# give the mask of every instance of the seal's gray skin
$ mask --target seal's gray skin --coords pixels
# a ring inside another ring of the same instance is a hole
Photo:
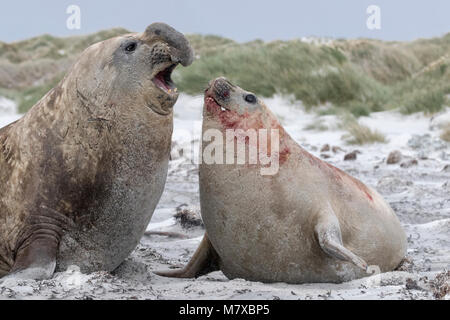
[[[159,275],[177,277],[196,277],[212,270],[222,270],[227,277],[267,282],[307,283],[316,282],[341,282],[362,277],[377,271],[385,272],[397,268],[406,253],[406,236],[394,212],[378,193],[344,172],[313,156],[299,146],[284,130],[275,117],[258,98],[251,104],[244,99],[249,93],[219,77],[206,92],[203,125],[203,133],[210,129],[219,130],[225,135],[225,129],[278,129],[280,137],[279,160],[280,168],[276,175],[261,175],[261,165],[246,165],[200,164],[200,190],[201,210],[207,234],[191,261],[184,269],[158,273]]]
[[[170,79],[171,71],[179,64],[187,66],[193,62],[193,52],[184,36],[166,24],[158,23],[149,26],[145,32],[126,35],[98,43],[86,49],[62,81],[18,121],[0,130],[0,275],[22,279],[43,279],[51,277],[55,269],[64,270],[71,265],[78,265],[83,272],[114,270],[135,248],[144,232],[163,191],[167,173],[173,123],[172,108],[179,96]]]

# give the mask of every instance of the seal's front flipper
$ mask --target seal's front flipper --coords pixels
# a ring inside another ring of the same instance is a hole
[[[73,225],[73,221],[57,211],[51,209],[44,205],[41,205],[32,212],[27,218],[25,225],[21,231],[15,249],[16,254],[11,271],[7,277],[12,279],[23,280],[29,279],[38,280],[50,279],[52,277],[56,267],[56,261],[59,247],[59,243],[64,230]]]
[[[348,249],[343,246],[342,237],[339,222],[337,218],[330,208],[331,212],[328,211],[321,216],[315,228],[315,232],[320,246],[324,252],[330,256],[341,260],[350,262],[362,269],[365,270],[367,269],[367,263],[363,259],[356,255]]]
[[[16,280],[28,280],[26,279],[41,280],[50,279],[53,275],[56,265],[56,259],[59,241],[49,234],[45,234],[35,235],[29,240],[25,241],[18,251],[15,262],[12,269],[8,275],[1,280],[15,279]]]
[[[219,257],[208,238],[207,234],[205,234],[204,238],[188,264],[182,269],[175,270],[163,271],[154,272],[155,274],[166,277],[185,278],[196,278],[214,271],[220,270],[219,263]]]

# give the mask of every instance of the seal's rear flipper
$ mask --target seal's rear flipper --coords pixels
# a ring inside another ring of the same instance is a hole
[[[182,269],[165,271],[158,271],[154,273],[160,276],[168,277],[183,278],[196,278],[214,271],[220,270],[219,263],[219,257],[209,240],[207,234],[205,234],[204,238],[188,264]]]
[[[362,269],[366,270],[368,265],[363,259],[356,255],[348,249],[343,246],[342,237],[339,222],[333,211],[328,211],[321,216],[315,228],[315,232],[320,246],[324,252],[330,256],[341,260],[350,262]]]

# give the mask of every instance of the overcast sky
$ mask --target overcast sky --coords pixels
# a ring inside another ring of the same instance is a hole
[[[86,34],[113,27],[123,27],[133,31],[142,31],[152,22],[160,21],[168,23],[183,33],[215,34],[228,37],[239,41],[247,41],[257,39],[271,40],[278,39],[291,39],[306,36],[315,36],[339,38],[350,38],[367,37],[388,40],[410,40],[440,36],[450,31],[450,0],[428,0],[424,1],[402,0],[310,0],[306,1],[292,0],[159,0],[68,0],[2,0],[0,15],[0,41],[10,42],[20,40],[47,33],[59,36]],[[381,7],[381,30],[369,30],[366,25],[367,15],[366,8],[372,4]],[[81,30],[69,30],[65,24],[68,17],[66,10],[69,5],[78,5],[81,10]]]

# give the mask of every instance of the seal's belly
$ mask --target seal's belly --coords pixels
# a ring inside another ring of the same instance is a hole
[[[201,184],[200,190],[201,194],[202,215],[210,241],[218,253],[222,261],[221,268],[229,278],[243,278],[256,281],[297,283],[312,282],[341,282],[366,276],[365,272],[353,265],[328,256],[320,247],[314,233],[315,219],[320,204],[331,200],[331,195],[325,196],[319,192],[313,192],[308,188],[315,187],[310,183],[307,188],[296,182],[304,180],[295,178],[288,184],[282,182],[288,179],[283,176],[281,180],[260,178],[256,175],[248,177],[244,192],[240,177],[228,171],[225,179],[216,180],[204,170],[200,177],[207,177],[207,182]],[[383,239],[384,233],[371,233],[370,228],[366,231],[372,240],[359,254],[370,263],[372,254],[378,252],[378,247],[371,247],[373,243],[378,246],[378,238]],[[357,249],[363,243],[358,234],[359,230],[355,229],[345,239],[355,243]],[[382,247],[385,253],[397,250],[391,245]],[[361,207],[363,217],[373,213]],[[346,203],[342,208],[351,209]],[[382,261],[376,261],[378,265]]]
[[[258,215],[266,216],[264,219],[251,214],[246,210],[233,212],[243,218],[223,221],[214,217],[204,219],[209,238],[221,259],[221,269],[228,278],[241,278],[249,280],[267,282],[305,283],[312,282],[341,282],[365,276],[363,272],[349,263],[330,258],[321,250],[315,237],[313,229],[296,223],[295,219],[287,218],[285,222],[279,220],[267,211],[259,211]]]

